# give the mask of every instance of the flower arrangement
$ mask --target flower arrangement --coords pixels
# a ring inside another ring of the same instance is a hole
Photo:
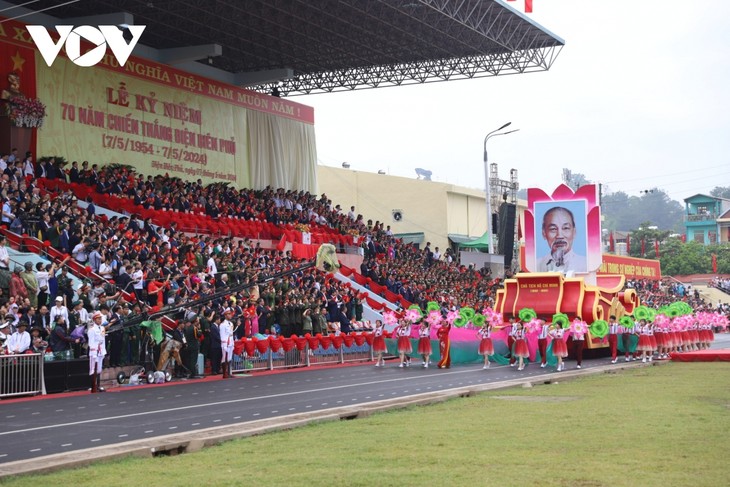
[[[303,224],[297,224],[295,227],[296,230],[303,233],[308,233],[310,232],[310,228],[309,225]]]
[[[6,107],[6,114],[16,127],[30,127],[41,128],[43,124],[46,113],[46,106],[38,99],[25,98],[19,95],[8,100]]]

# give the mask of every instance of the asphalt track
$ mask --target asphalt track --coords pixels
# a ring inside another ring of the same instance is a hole
[[[493,365],[485,371],[480,365],[462,365],[443,370],[432,368],[424,369],[417,361],[409,368],[400,368],[392,361],[378,369],[371,363],[355,366],[292,370],[285,373],[251,375],[224,380],[217,379],[119,388],[100,394],[81,393],[0,403],[0,476],[10,474],[5,468],[22,463],[43,463],[33,459],[64,456],[73,458],[75,452],[96,448],[128,445],[144,440],[152,444],[158,439],[215,430],[224,432],[241,426],[263,424],[274,425],[286,418],[295,418],[303,424],[310,418],[326,415],[329,411],[360,411],[378,404],[408,403],[411,399],[445,397],[461,390],[481,390],[528,382],[537,383],[578,374],[582,375],[627,365],[624,361],[611,366],[609,357],[584,361],[581,371],[570,360],[564,373],[532,364],[520,371],[515,367]],[[718,335],[713,348],[727,348],[730,344],[730,335]]]

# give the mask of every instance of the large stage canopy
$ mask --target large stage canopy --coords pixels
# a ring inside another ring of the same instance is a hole
[[[0,2],[3,15],[31,24],[53,26],[60,20],[78,25],[146,25],[147,29],[135,51],[136,55],[221,82],[282,96],[339,91],[483,77],[549,70],[565,42],[501,0],[121,0],[37,1],[13,0]]]

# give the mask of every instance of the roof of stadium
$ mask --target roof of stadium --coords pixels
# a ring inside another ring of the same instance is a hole
[[[549,70],[565,42],[501,0],[75,0],[53,1],[1,0],[0,14],[35,25],[147,25],[135,55],[172,65],[187,71],[238,86],[286,96],[474,78]]]

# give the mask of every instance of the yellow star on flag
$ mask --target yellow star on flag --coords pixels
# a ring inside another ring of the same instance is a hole
[[[20,54],[17,50],[15,55],[10,58],[13,62],[13,66],[12,71],[22,71],[23,69],[23,65],[25,62],[25,60]]]

